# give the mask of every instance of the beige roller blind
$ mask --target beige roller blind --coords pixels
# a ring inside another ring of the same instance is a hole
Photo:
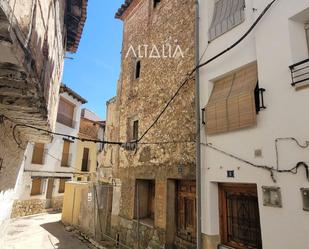
[[[229,75],[222,79],[214,83],[214,87],[208,103],[205,109],[206,133],[209,134],[221,133],[251,126],[256,123],[256,114],[254,90],[257,83],[257,65],[254,63]]]
[[[230,94],[228,98],[228,109],[227,107],[229,130],[233,130],[253,126],[256,122],[256,112],[254,92],[258,79],[257,78],[257,67],[256,62],[238,71],[234,75],[234,79],[232,89]]]

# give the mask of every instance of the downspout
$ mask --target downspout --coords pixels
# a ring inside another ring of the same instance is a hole
[[[201,156],[200,149],[201,149],[200,140],[200,95],[199,97],[200,92],[200,88],[199,83],[200,85],[199,74],[199,69],[197,69],[195,76],[195,101],[196,111],[195,109],[196,117],[196,187],[197,191],[196,195],[197,203],[197,249],[202,249],[201,226]],[[199,0],[195,0],[195,57],[195,63],[197,67],[200,63],[199,60],[199,20]]]

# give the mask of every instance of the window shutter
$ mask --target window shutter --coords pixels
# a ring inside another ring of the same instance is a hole
[[[242,69],[235,73],[233,85],[230,94],[228,98],[228,121],[229,131],[252,126],[256,123],[256,114],[255,101],[254,90],[256,86],[257,82],[257,66],[255,62],[254,64],[250,65],[243,69]]]
[[[32,180],[31,196],[36,195],[40,195],[41,193],[41,186],[42,182],[40,178],[36,178]]]
[[[205,108],[206,124],[206,133],[210,135],[213,134],[236,130],[237,129],[249,127],[256,124],[256,112],[254,91],[258,80],[257,75],[257,65],[254,63],[218,81],[214,83],[214,87],[208,103]]]
[[[211,134],[228,131],[227,108],[227,100],[232,87],[233,79],[233,75],[230,75],[215,83],[210,99],[205,109],[206,126],[206,130],[207,134]]]
[[[209,40],[212,40],[233,28],[243,22],[245,18],[244,13],[245,4],[245,0],[218,0],[215,4],[215,6],[212,23],[210,28],[209,31]]]

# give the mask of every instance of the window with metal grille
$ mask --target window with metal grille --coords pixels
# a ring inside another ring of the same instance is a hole
[[[242,184],[243,185],[233,184],[221,184],[220,187],[220,221],[222,244],[239,249],[262,249],[262,245],[260,225],[259,209],[258,202],[256,185]]]
[[[245,19],[245,15],[244,11],[245,5],[245,0],[218,0],[215,4],[215,8],[214,10],[212,22],[209,31],[209,40],[213,40],[214,39],[235,27],[236,26],[242,23]]]

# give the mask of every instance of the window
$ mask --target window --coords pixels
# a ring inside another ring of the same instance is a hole
[[[75,124],[74,121],[74,117],[75,105],[72,103],[68,101],[63,98],[60,98],[57,117],[57,122],[58,122],[72,128],[74,128]]]
[[[256,114],[257,110],[255,92],[258,80],[257,75],[257,65],[254,63],[229,75],[218,81],[214,82],[214,87],[208,103],[205,108],[205,126],[207,134],[213,134],[236,130],[238,129],[250,127],[256,124]]]
[[[135,70],[135,79],[139,79],[140,78],[141,68],[141,62],[139,59],[136,63]]]
[[[133,130],[132,139],[136,141],[137,139],[138,141],[138,135],[139,125],[139,121],[137,120],[136,119],[133,123]]]
[[[155,9],[157,6],[161,1],[162,0],[153,0],[153,5]]]
[[[219,202],[221,243],[232,248],[243,249],[251,248],[252,249],[262,249],[262,244],[260,224],[259,209],[256,185],[246,184],[219,184]]]
[[[136,194],[135,203],[135,218],[143,219],[147,220],[154,220],[155,212],[155,181],[153,180],[137,180],[136,183]]]
[[[84,172],[88,172],[89,170],[89,148],[84,148],[83,152],[82,165],[81,170]]]
[[[65,184],[68,180],[69,179],[65,179],[63,178],[59,180],[59,186],[58,193],[64,193],[65,191]]]
[[[214,39],[235,27],[236,26],[242,23],[245,19],[244,11],[245,5],[245,0],[218,0],[215,4],[215,8],[214,10],[212,22],[209,31],[209,40],[213,40]]]
[[[65,140],[64,139],[63,148],[61,164],[62,167],[69,167],[70,165],[70,160],[71,156],[70,151],[70,147],[71,141]]]
[[[45,148],[43,143],[35,143],[34,147],[33,148],[32,160],[32,164],[38,164],[43,165],[44,163],[44,148]]]
[[[41,178],[36,178],[32,180],[31,195],[31,196],[40,195],[42,194],[42,182],[43,182]]]

